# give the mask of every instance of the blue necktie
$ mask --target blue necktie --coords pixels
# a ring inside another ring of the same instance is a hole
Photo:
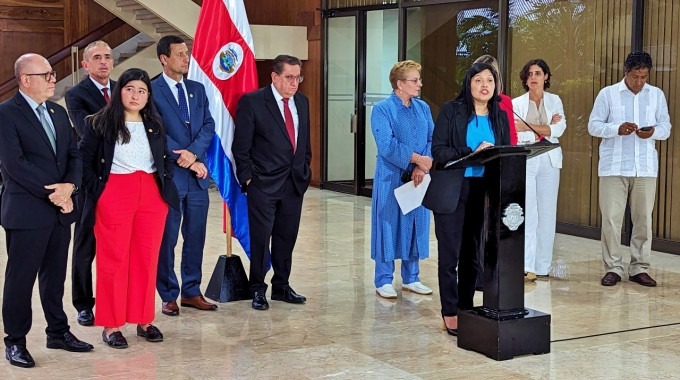
[[[189,123],[190,122],[188,106],[185,94],[182,84],[177,82],[176,86],[178,90],[178,103],[181,115],[183,118],[187,128],[190,128]]]
[[[55,132],[51,124],[47,120],[46,110],[44,105],[39,105],[36,109],[40,117],[39,118],[40,122],[44,129],[47,135],[49,141],[54,152],[56,153],[56,139]]]

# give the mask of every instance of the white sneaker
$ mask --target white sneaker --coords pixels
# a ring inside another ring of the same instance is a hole
[[[413,282],[415,283],[407,284],[403,284],[402,286],[402,290],[410,291],[414,293],[424,295],[428,295],[433,293],[432,289],[424,285],[420,282]]]
[[[397,298],[397,294],[392,284],[386,284],[378,288],[376,288],[376,292],[380,297],[388,299],[393,299]]]

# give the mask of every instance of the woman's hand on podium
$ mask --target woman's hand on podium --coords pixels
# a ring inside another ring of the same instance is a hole
[[[475,152],[477,152],[494,146],[494,144],[485,141],[481,141],[483,142],[475,149]]]

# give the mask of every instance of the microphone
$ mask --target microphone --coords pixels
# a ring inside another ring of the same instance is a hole
[[[522,122],[533,132],[540,137],[545,137],[539,133],[533,128],[531,127],[529,123],[528,123],[519,115],[513,110],[513,112],[516,117]]]

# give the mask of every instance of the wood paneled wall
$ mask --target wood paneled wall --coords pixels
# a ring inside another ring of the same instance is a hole
[[[303,62],[302,74],[305,78],[299,89],[309,98],[310,106],[310,118],[312,149],[312,185],[319,186],[321,179],[321,148],[322,144],[321,137],[321,95],[322,65],[320,32],[321,28],[321,16],[318,10],[321,6],[321,0],[299,0],[291,1],[269,0],[245,0],[246,10],[250,24],[267,25],[285,25],[308,26],[308,60]],[[271,61],[257,61],[259,82],[260,86],[268,85],[271,81]]]
[[[53,54],[88,34],[115,17],[92,0],[0,0],[0,50],[5,58],[0,63],[0,84],[14,77],[13,68],[14,62],[20,55],[30,52],[37,53],[47,57]],[[137,33],[131,26],[125,26],[103,38],[112,46],[116,46]],[[73,71],[69,59],[53,65],[60,78]],[[0,100],[10,97],[13,93],[4,95]]]

